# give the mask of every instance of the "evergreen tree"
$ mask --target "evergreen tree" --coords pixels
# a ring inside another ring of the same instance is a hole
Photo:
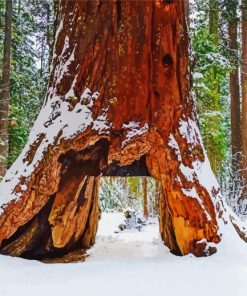
[[[191,7],[191,13],[194,18],[191,25],[192,37],[192,47],[193,45],[195,63],[193,69],[193,74],[194,88],[197,100],[197,107],[199,115],[200,125],[206,149],[208,153],[211,164],[215,173],[220,177],[223,164],[226,159],[229,142],[228,134],[229,130],[228,88],[228,78],[230,67],[229,62],[225,55],[221,32],[220,28],[222,15],[221,12],[219,0],[211,0],[207,2],[199,0],[195,2]]]
[[[12,53],[11,64],[10,87],[9,125],[8,129],[9,139],[8,166],[10,166],[17,157],[27,140],[29,131],[42,105],[47,83],[49,70],[49,66],[52,48],[54,10],[52,0],[13,0],[13,12]],[[2,16],[5,10],[4,0],[0,0],[0,22],[2,22]],[[4,33],[0,25],[0,40],[3,40]],[[0,52],[0,59],[2,53],[2,49]]]
[[[5,16],[4,37],[3,56],[2,71],[0,95],[0,180],[4,175],[6,171],[7,166],[8,148],[8,118],[9,108],[10,86],[10,68],[11,50],[12,28],[12,17],[13,13],[12,6],[12,0],[6,0]]]

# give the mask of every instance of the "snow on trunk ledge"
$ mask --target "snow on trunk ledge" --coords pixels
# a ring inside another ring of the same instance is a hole
[[[132,121],[131,121],[127,124],[123,124],[122,127],[125,131],[126,130],[125,140],[123,141],[122,142],[122,148],[128,144],[133,139],[138,136],[142,135],[147,132],[149,127],[147,122],[142,127],[140,122]]]
[[[76,134],[85,132],[86,128],[91,127],[100,133],[98,134],[108,133],[111,126],[106,117],[108,116],[100,114],[94,121],[92,115],[92,109],[99,96],[99,92],[93,92],[86,87],[79,100],[71,110],[71,104],[69,100],[74,96],[73,85],[70,91],[63,100],[55,94],[42,109],[30,133],[28,142],[20,155],[8,171],[0,184],[0,214],[3,213],[4,206],[12,200],[20,198],[22,194],[14,192],[16,185],[20,183],[20,177],[30,178],[31,174],[38,165],[49,145],[53,145],[60,131],[62,132],[60,139],[61,138],[66,139],[73,138]],[[30,148],[41,135],[44,135],[31,163],[24,161],[27,154]],[[27,188],[22,187],[22,190],[26,190]]]
[[[199,145],[203,150],[205,158],[203,162],[197,159],[192,162],[191,167],[185,165],[182,161],[182,156],[179,145],[173,134],[170,134],[168,141],[168,145],[172,148],[177,158],[179,163],[179,167],[180,171],[187,181],[194,183],[197,182],[204,188],[205,188],[210,195],[211,199],[215,203],[217,198],[215,197],[219,196],[219,190],[220,188],[217,180],[213,172],[205,150],[203,144],[199,129],[196,123],[191,119],[186,120],[180,119],[178,131],[183,138],[192,149]],[[206,210],[202,201],[195,188],[195,187],[187,189],[188,188],[181,188],[182,192],[187,196],[196,199],[204,209],[208,220],[212,220],[209,214]],[[177,175],[176,180],[182,185],[179,175]]]

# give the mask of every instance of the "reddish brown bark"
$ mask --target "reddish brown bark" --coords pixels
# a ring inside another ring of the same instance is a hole
[[[44,258],[64,255],[79,248],[84,250],[94,243],[99,216],[98,197],[98,175],[150,175],[161,181],[160,212],[160,232],[165,243],[174,253],[184,255],[190,253],[200,256],[210,255],[215,252],[216,248],[209,246],[208,242],[217,244],[220,240],[213,201],[219,190],[203,148],[190,89],[188,42],[184,2],[179,0],[169,1],[64,1],[59,1],[57,38],[55,44],[52,68],[46,102],[31,133],[30,140],[20,157],[8,173],[0,187],[0,194],[5,203],[0,216],[0,240],[2,248],[5,253],[31,258]],[[16,254],[13,245],[18,244],[20,251]],[[211,182],[205,181],[205,173]]]
[[[238,32],[237,11],[237,4],[234,11],[229,16],[228,24],[229,38],[229,48],[231,49],[232,59],[232,63],[234,67],[230,74],[230,87],[231,109],[231,133],[232,155],[237,157],[237,162],[234,160],[233,166],[235,167],[234,170],[238,169],[238,165],[235,164],[240,161],[240,157],[239,153],[242,151],[241,138],[241,113],[240,109],[241,105],[240,103],[239,72],[239,65],[237,57],[238,47]],[[231,11],[233,8],[231,6]]]
[[[241,75],[242,97],[242,140],[243,162],[244,175],[243,173],[244,180],[244,183],[247,184],[247,170],[246,172],[247,164],[247,2],[246,0],[242,0],[242,64]],[[246,188],[242,197],[246,199]]]

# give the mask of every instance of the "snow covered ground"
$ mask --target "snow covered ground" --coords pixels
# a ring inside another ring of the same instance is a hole
[[[177,257],[169,253],[168,249],[163,245],[159,237],[157,224],[148,226],[141,232],[130,230],[119,233],[114,233],[122,219],[120,214],[109,213],[102,216],[95,246],[88,252],[89,258],[85,263],[63,264],[47,264],[15,258],[0,256],[0,296],[31,296],[58,295],[115,296],[176,295],[191,296],[198,295],[202,296],[206,295],[243,296],[247,295],[247,244],[242,243],[239,239],[230,233],[226,235],[221,248],[217,254],[208,258],[196,258],[192,256]]]

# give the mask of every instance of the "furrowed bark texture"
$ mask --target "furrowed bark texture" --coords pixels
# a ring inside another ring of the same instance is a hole
[[[247,184],[247,174],[246,170],[247,166],[247,131],[246,133],[247,125],[247,0],[242,0],[242,54],[242,64],[241,75],[242,97],[242,140],[243,162],[243,167],[244,183]],[[245,189],[243,194],[243,198],[246,199],[247,194],[246,193],[247,190]]]
[[[229,47],[232,52],[232,63],[234,67],[230,74],[230,86],[231,108],[231,133],[232,151],[232,155],[236,156],[236,160],[233,166],[235,171],[239,168],[240,158],[240,154],[238,154],[242,151],[241,128],[241,110],[240,99],[239,76],[239,63],[237,59],[238,45],[238,31],[237,8],[237,1],[230,4],[234,6],[229,9],[233,12],[229,16],[228,24],[229,38]]]
[[[49,87],[44,106],[31,132],[29,142],[16,162],[7,174],[0,187],[0,197],[3,204],[0,217],[0,239],[2,251],[13,255],[39,259],[63,256],[77,249],[86,249],[94,243],[100,213],[98,202],[98,176],[150,175],[161,181],[159,210],[161,236],[167,246],[176,254],[184,255],[190,253],[200,256],[210,255],[217,250],[210,243],[220,242],[215,209],[213,202],[219,191],[204,150],[197,124],[194,101],[190,92],[189,53],[184,1],[66,1],[59,1],[58,10],[57,29]]]

